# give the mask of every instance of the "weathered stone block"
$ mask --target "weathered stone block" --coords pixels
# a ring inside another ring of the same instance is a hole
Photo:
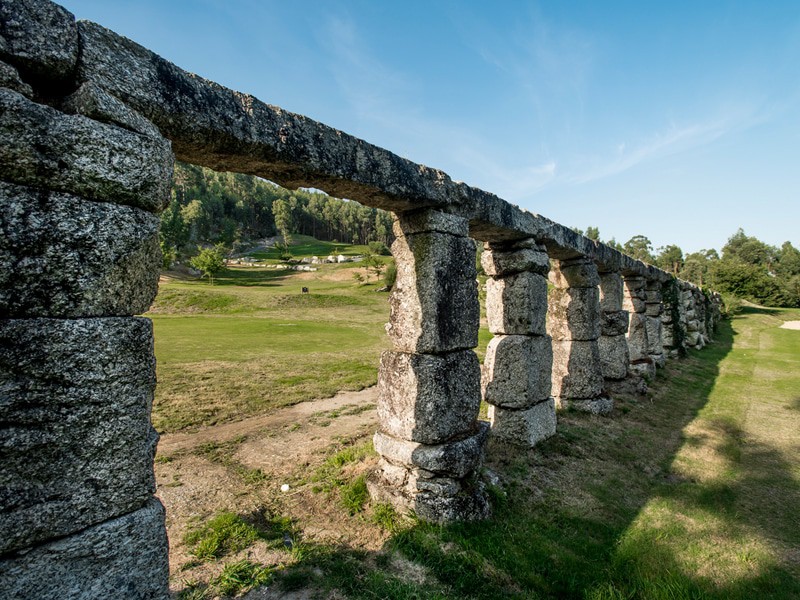
[[[597,341],[557,341],[553,340],[553,356],[552,395],[557,398],[567,398],[586,399],[599,397],[603,394],[604,384],[598,345]]]
[[[541,335],[545,334],[548,305],[547,281],[543,276],[532,272],[522,272],[499,279],[487,278],[486,312],[489,330],[494,334]]]
[[[413,512],[422,520],[441,524],[484,519],[490,515],[490,508],[482,484],[473,477],[457,479],[436,476],[417,469],[404,469],[381,460],[376,470],[371,473],[367,480],[367,488],[374,502],[389,502],[401,513]]]
[[[647,316],[637,313],[631,313],[629,316],[629,323],[627,339],[630,354],[630,358],[632,362],[647,358],[649,354],[649,343],[647,333]]]
[[[79,46],[77,27],[74,16],[61,6],[47,0],[0,0],[0,57],[42,80],[65,80],[73,75],[78,58]]]
[[[618,312],[622,310],[623,294],[623,279],[619,273],[604,273],[600,274],[600,282],[599,286],[600,296],[600,307],[601,311],[609,313]]]
[[[645,299],[648,304],[655,303],[653,304],[658,304],[662,302],[662,295],[661,290],[659,285],[658,289],[646,289],[645,294],[646,295]]]
[[[484,400],[491,404],[511,408],[524,408],[529,407],[550,397],[551,392],[552,350],[551,339],[547,336],[531,336],[512,335],[494,337],[489,343],[486,351],[484,373],[482,384]]]
[[[398,237],[391,247],[397,266],[397,279],[390,298],[390,320],[387,331],[395,349],[407,352],[438,353],[476,347],[480,314],[477,290],[474,241],[467,238],[438,233],[425,233],[415,235]]]
[[[638,295],[638,292],[645,292],[647,285],[647,280],[643,277],[629,276],[624,277],[624,282],[625,288],[627,293],[634,295]],[[643,295],[641,299],[645,299]]]
[[[656,366],[650,357],[630,364],[629,371],[635,375],[648,379],[648,380],[654,378],[656,373]]]
[[[514,409],[495,406],[490,406],[488,415],[492,424],[491,433],[491,438],[509,444],[532,447],[554,435],[556,431],[556,417],[555,402],[553,398],[550,398],[531,407],[520,409]]]
[[[662,343],[664,348],[673,348],[675,345],[675,341],[674,330],[672,325],[667,325],[662,328]]]
[[[578,259],[557,262],[557,267],[550,272],[550,280],[557,288],[596,288],[600,283],[597,267],[591,259],[578,258]]]
[[[662,337],[662,322],[656,317],[648,317],[646,319],[646,324],[648,344],[648,354],[653,355],[662,353],[663,344]]]
[[[477,432],[463,439],[438,445],[427,445],[396,438],[381,432],[377,432],[373,439],[376,452],[392,463],[416,467],[436,474],[460,479],[471,473],[478,465],[482,458],[484,445],[488,432],[488,424],[481,422],[477,422]]]
[[[629,312],[620,310],[616,312],[600,312],[601,328],[601,336],[616,336],[623,335],[628,332]]]
[[[626,295],[623,300],[623,309],[631,313],[644,314],[646,311],[646,304],[644,300]]]
[[[491,508],[485,493],[483,484],[476,480],[474,481],[461,481],[461,491],[451,496],[439,494],[434,491],[425,490],[416,495],[414,499],[414,512],[421,519],[428,522],[440,524],[475,521],[487,519],[491,514]]]
[[[394,437],[425,444],[439,444],[473,434],[480,403],[480,365],[474,351],[468,350],[439,355],[411,354],[386,350],[381,356],[378,387],[378,413],[382,431]]]
[[[616,380],[624,379],[627,375],[630,358],[627,341],[624,335],[617,335],[615,336],[601,336],[598,340],[598,345],[601,363],[601,371],[605,379]]]
[[[61,108],[65,113],[82,115],[94,120],[119,126],[155,139],[161,138],[160,132],[150,121],[92,82],[85,82],[73,93],[62,102]]]
[[[535,249],[521,249],[513,251],[485,250],[481,256],[481,265],[488,276],[497,278],[528,271],[546,276],[550,269],[550,261],[546,252]]]
[[[27,83],[23,82],[17,70],[12,66],[4,62],[0,62],[0,87],[7,88],[19,93],[27,97],[33,96],[33,90]]]
[[[10,90],[0,90],[0,178],[10,182],[74,194],[88,199],[131,205],[153,212],[160,212],[169,200],[169,188],[172,176],[173,158],[169,142],[165,139],[145,136],[117,126],[98,122],[80,115],[67,115],[47,106],[37,104]]]
[[[0,596],[6,600],[118,599],[165,600],[169,599],[168,580],[168,552],[164,510],[158,499],[150,499],[145,506],[134,512],[97,524],[74,535],[43,544],[23,553],[9,555],[0,560]]]
[[[702,347],[703,343],[702,336],[699,331],[695,330],[688,330],[685,338],[685,342],[687,346],[692,347]]]
[[[664,309],[664,305],[660,303],[646,303],[645,308],[645,314],[649,317],[660,317],[662,314]]]
[[[62,536],[141,507],[154,491],[153,460],[157,438],[149,419],[155,383],[155,360],[153,356],[152,323],[145,318],[106,318],[65,320],[46,319],[0,320],[0,422],[4,423],[0,437],[0,553],[29,546],[57,536]]]
[[[555,288],[550,291],[548,297],[549,303],[547,321],[547,333],[552,336],[554,340],[591,340],[596,339],[600,336],[601,330],[598,287],[590,288]]]
[[[598,415],[608,415],[613,411],[614,403],[613,399],[606,397],[589,399],[578,399],[562,398],[558,399],[557,404],[559,410],[570,410]]]
[[[441,233],[464,237],[469,237],[469,222],[462,217],[434,210],[425,209],[401,213],[393,222],[393,234],[398,237],[422,233]]]
[[[156,295],[161,261],[158,239],[159,218],[151,213],[132,207],[83,200],[70,195],[0,182],[0,318],[41,317],[78,317],[140,314],[146,312]]]

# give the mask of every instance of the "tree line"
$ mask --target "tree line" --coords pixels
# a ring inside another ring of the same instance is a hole
[[[309,189],[288,190],[261,178],[235,173],[213,171],[202,167],[178,162],[175,166],[170,203],[161,218],[160,239],[164,256],[195,253],[198,245],[219,244],[234,250],[255,240],[277,235],[287,236],[292,233],[308,235],[324,241],[360,244],[366,244],[372,241],[388,245],[391,241],[392,214],[382,210],[366,207],[355,202],[332,197],[320,191]]]
[[[612,238],[604,243],[635,258],[653,265],[700,286],[769,306],[800,307],[800,251],[787,241],[779,248],[765,243],[752,236],[748,236],[741,227],[727,241],[723,247],[721,255],[714,249],[705,249],[685,255],[679,246],[672,244],[654,249],[650,240],[645,235],[635,235],[622,245]],[[574,229],[592,239],[601,241],[598,227],[588,227],[586,232]]]

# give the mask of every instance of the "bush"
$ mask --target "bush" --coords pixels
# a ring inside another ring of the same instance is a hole
[[[391,254],[389,249],[383,242],[377,241],[372,241],[367,244],[371,253],[378,255],[384,256],[388,256]]]
[[[394,260],[392,260],[386,265],[386,269],[383,276],[384,283],[387,288],[392,289],[396,282],[397,270],[396,264]]]

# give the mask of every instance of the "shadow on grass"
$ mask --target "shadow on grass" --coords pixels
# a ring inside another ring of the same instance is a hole
[[[742,466],[739,475],[729,481],[695,482],[672,471],[674,458],[682,445],[703,442],[686,438],[682,432],[707,403],[722,361],[733,347],[734,330],[729,322],[722,322],[714,344],[670,366],[667,374],[656,378],[654,399],[620,398],[612,419],[569,414],[559,416],[559,434],[533,451],[490,457],[487,465],[504,480],[506,492],[494,491],[494,516],[489,521],[440,527],[421,523],[395,533],[380,554],[369,554],[346,549],[310,548],[299,564],[284,575],[284,585],[291,590],[306,585],[338,591],[351,598],[548,598],[698,598],[731,599],[800,597],[800,582],[788,568],[765,560],[757,573],[744,567],[741,575],[717,581],[686,568],[668,542],[678,527],[670,517],[646,527],[631,527],[647,505],[676,501],[685,513],[706,511],[728,531],[745,537],[750,531],[798,548],[798,527],[786,532],[785,523],[797,523],[792,512],[800,505],[800,490],[788,464],[780,454],[767,446],[749,445],[741,451],[743,432],[729,425],[722,429],[722,446]],[[395,556],[422,566],[421,572],[397,567],[393,561]],[[749,460],[742,462],[740,452],[746,452]],[[762,310],[746,306],[751,314]],[[783,497],[775,503],[776,489]]]

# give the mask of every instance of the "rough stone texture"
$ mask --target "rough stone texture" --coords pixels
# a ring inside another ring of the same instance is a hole
[[[101,523],[68,537],[49,542],[24,553],[7,556],[0,560],[0,596],[5,600],[59,600],[74,599],[165,600],[169,599],[168,582],[168,552],[164,509],[158,500],[152,498],[144,507],[120,517]]]
[[[390,323],[386,329],[396,349],[407,352],[438,353],[476,347],[480,314],[477,290],[476,252],[474,242],[468,238],[438,233],[423,233],[398,237],[391,246],[397,265],[397,279],[390,298]]]
[[[644,300],[637,297],[626,294],[623,300],[623,309],[631,313],[645,313],[646,309],[646,304]]]
[[[620,310],[616,312],[600,312],[601,336],[619,336],[627,333],[629,324],[629,312]]]
[[[46,80],[62,80],[70,78],[73,74],[77,63],[79,50],[78,33],[74,16],[64,8],[47,0],[0,0],[0,57],[35,77]]]
[[[649,343],[647,333],[647,317],[639,313],[631,313],[629,316],[629,324],[627,338],[631,361],[634,362],[647,358],[649,354]]]
[[[83,200],[74,196],[0,182],[0,318],[45,317],[78,317],[141,314],[148,309],[156,295],[161,257],[158,241],[159,218],[153,214],[132,207]]]
[[[145,136],[117,126],[98,122],[80,115],[67,115],[47,106],[37,104],[13,91],[0,89],[0,179],[19,184],[45,188],[77,195],[89,199],[130,205],[154,212],[160,212],[168,201],[173,164],[170,144],[165,139]]]
[[[612,313],[622,311],[623,293],[623,280],[620,274],[616,272],[610,273],[602,273],[599,275],[600,279],[599,289],[600,293],[600,308],[602,312]]]
[[[597,287],[589,288],[557,288],[550,290],[548,297],[549,307],[547,322],[547,333],[552,336],[554,340],[593,340],[599,338],[601,331],[600,323],[599,294]]]
[[[7,88],[19,93],[27,97],[33,97],[33,89],[27,83],[23,82],[17,70],[12,66],[4,62],[0,62],[0,88]]]
[[[393,219],[393,232],[396,237],[421,233],[443,233],[463,237],[469,237],[469,222],[458,216],[434,210],[423,209],[401,213],[401,217]]]
[[[549,257],[546,252],[533,248],[524,248],[511,251],[503,251],[486,248],[481,256],[481,264],[486,274],[491,277],[497,278],[524,272],[531,272],[546,276],[550,269]]]
[[[663,352],[662,329],[662,325],[661,320],[655,317],[646,316],[646,324],[648,344],[648,354],[652,356],[660,354]]]
[[[531,407],[520,409],[513,409],[494,406],[489,406],[488,415],[492,424],[491,439],[505,443],[527,447],[532,447],[550,437],[556,433],[556,417],[555,402],[552,397]]]
[[[558,401],[558,408],[562,410],[570,410],[598,415],[608,415],[613,411],[614,403],[613,399],[606,397],[600,397],[602,398],[584,399],[560,398]]]
[[[107,318],[66,320],[46,319],[0,320],[0,420],[3,424],[0,440],[0,554],[73,532],[141,507],[154,491],[153,460],[157,438],[149,419],[155,383],[155,361],[153,356],[151,320],[142,318]]]
[[[633,363],[631,363],[628,370],[635,375],[648,379],[654,378],[656,373],[656,366],[654,362],[649,358]]]
[[[491,404],[511,408],[527,408],[550,397],[551,393],[552,347],[550,338],[546,336],[531,336],[512,335],[495,337],[489,342],[486,352],[482,385],[484,400]]]
[[[660,317],[662,314],[664,309],[664,305],[660,303],[651,303],[647,302],[646,307],[645,314],[649,317]]]
[[[552,395],[557,399],[590,399],[600,397],[604,390],[604,378],[600,368],[601,363],[597,341],[557,341],[553,340],[553,353]]]
[[[559,261],[557,267],[550,272],[550,278],[553,284],[559,288],[595,288],[600,284],[600,280],[597,267],[591,259],[583,258],[579,258],[573,260]]]
[[[531,272],[522,272],[499,279],[488,278],[486,286],[486,308],[488,327],[492,334],[545,335],[548,303],[547,281],[542,275]]]
[[[628,373],[628,367],[630,360],[628,345],[624,335],[619,335],[615,336],[602,336],[598,339],[598,343],[601,365],[601,371],[605,379],[616,380],[624,379]]]
[[[67,114],[79,114],[98,121],[119,126],[137,133],[157,139],[161,138],[160,132],[152,123],[92,82],[85,82],[72,94],[62,102],[61,109]]]
[[[425,445],[396,438],[380,432],[376,433],[373,440],[376,452],[391,463],[417,468],[443,476],[459,479],[466,477],[479,465],[489,428],[486,422],[477,422],[477,432],[461,440],[438,445]]]
[[[394,437],[425,444],[439,444],[473,434],[480,403],[480,365],[474,351],[468,350],[439,355],[411,354],[386,350],[381,356],[378,387],[378,414],[382,431]]]
[[[370,474],[367,481],[368,490],[374,501],[391,503],[401,513],[414,512],[419,518],[431,522],[443,524],[459,521],[468,521],[484,519],[490,515],[490,508],[482,484],[471,477],[460,479],[441,477],[421,469],[408,469],[381,460],[377,469]]]

